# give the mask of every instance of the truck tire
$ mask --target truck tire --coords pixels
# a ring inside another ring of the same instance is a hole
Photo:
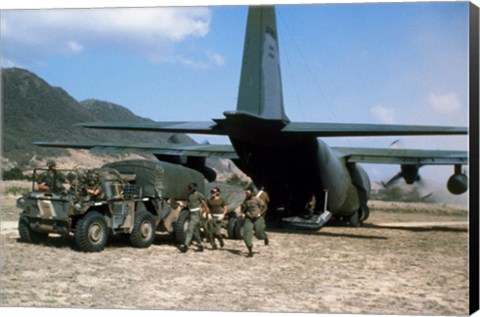
[[[81,251],[88,252],[100,252],[105,246],[108,239],[107,225],[103,215],[98,212],[94,211],[88,213],[83,217],[79,220],[76,226],[75,239],[76,244]]]
[[[186,231],[188,227],[189,219],[189,210],[185,209],[181,211],[179,216],[175,222],[174,227],[175,238],[177,242],[182,244],[185,242],[186,236]]]
[[[29,243],[38,244],[44,243],[48,237],[48,233],[34,231],[30,228],[29,223],[27,218],[22,216],[19,220],[18,229],[21,241]]]
[[[130,235],[129,240],[132,246],[139,248],[146,248],[150,246],[153,242],[155,238],[155,220],[152,214],[145,210],[141,210],[135,214],[134,224],[133,229]]]

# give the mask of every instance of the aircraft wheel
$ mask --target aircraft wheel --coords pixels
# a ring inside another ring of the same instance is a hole
[[[155,238],[155,219],[152,214],[145,210],[141,210],[135,214],[134,226],[129,239],[132,246],[139,248],[146,248],[150,246],[153,242]]]
[[[236,217],[230,217],[228,221],[227,228],[227,235],[229,239],[235,239],[235,225],[238,220],[238,218]]]
[[[175,238],[178,242],[182,244],[185,242],[187,229],[188,229],[189,219],[189,210],[185,209],[181,211],[179,216],[175,222],[174,226],[174,230]]]
[[[75,240],[77,245],[81,251],[88,252],[99,252],[103,249],[107,242],[108,238],[107,225],[103,215],[98,212],[94,211],[88,213],[78,221],[76,228],[75,236]]]
[[[360,221],[362,222],[368,219],[370,214],[370,213],[369,209],[367,205],[365,205],[360,207]]]
[[[238,218],[235,224],[234,232],[235,234],[235,239],[243,239],[243,229],[244,219],[242,218]]]
[[[355,227],[359,227],[361,226],[360,211],[361,210],[357,210],[348,218],[350,226]]]
[[[45,242],[48,237],[48,233],[40,232],[33,231],[30,227],[28,221],[26,217],[20,217],[18,227],[19,234],[20,236],[20,240],[26,242],[36,244],[40,244]]]

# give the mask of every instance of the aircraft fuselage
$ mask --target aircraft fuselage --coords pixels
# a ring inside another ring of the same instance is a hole
[[[280,132],[286,123],[278,120],[268,120],[242,113],[227,112],[222,124],[228,131],[229,138],[239,157],[237,164],[250,176],[256,185],[264,187],[270,193],[273,203],[270,210],[284,209],[286,216],[300,216],[305,213],[304,206],[313,194],[317,197],[317,210],[323,210],[325,195],[328,191],[327,209],[335,215],[350,215],[360,209],[361,205],[366,205],[370,188],[370,182],[364,170],[354,164],[348,164],[340,157],[323,141],[314,137],[308,137],[291,134],[287,134]]]

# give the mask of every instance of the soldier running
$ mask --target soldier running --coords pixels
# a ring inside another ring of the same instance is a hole
[[[269,241],[268,237],[264,230],[266,226],[265,221],[263,216],[267,209],[266,205],[263,200],[253,195],[251,190],[247,189],[245,192],[245,200],[242,205],[242,211],[244,214],[243,237],[246,247],[247,245],[248,253],[247,257],[253,257],[253,242],[252,242],[254,234],[257,239],[263,239],[265,245],[268,245]]]
[[[220,196],[220,192],[219,188],[215,187],[211,189],[211,197],[207,202],[209,209],[211,215],[213,219],[211,221],[211,228],[210,226],[211,232],[212,247],[214,250],[218,248],[217,247],[215,240],[216,239],[220,242],[220,247],[224,247],[224,242],[221,233],[221,224],[226,214],[228,209],[226,204],[224,200]]]
[[[186,236],[185,241],[180,247],[180,251],[184,253],[188,251],[188,247],[194,237],[198,244],[197,252],[202,252],[203,248],[199,225],[200,221],[200,213],[202,208],[208,208],[203,194],[197,191],[198,187],[196,183],[189,184],[189,189],[190,193],[187,198],[188,206],[190,211],[189,218],[189,223]]]

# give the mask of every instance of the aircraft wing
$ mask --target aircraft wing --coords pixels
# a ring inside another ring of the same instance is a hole
[[[325,137],[378,136],[439,135],[464,135],[468,134],[468,127],[409,125],[377,124],[333,123],[305,122],[289,122],[280,130],[286,134],[301,134],[306,136]],[[223,119],[217,119],[212,121],[185,122],[100,122],[80,123],[76,126],[99,129],[122,130],[150,131],[159,132],[184,133],[219,135],[228,135],[228,133],[222,126]]]
[[[434,126],[408,125],[376,124],[335,123],[301,122],[289,122],[281,131],[285,133],[298,134],[320,137],[332,137],[371,136],[395,136],[418,135],[464,135],[468,134],[468,127]]]
[[[87,149],[96,151],[113,152],[127,152],[144,153],[160,155],[192,156],[201,157],[214,157],[234,159],[238,159],[238,156],[231,145],[189,144],[151,143],[109,143],[87,142],[35,142],[32,144],[43,147],[62,148]]]
[[[464,165],[468,164],[468,152],[466,151],[429,150],[399,149],[365,148],[333,147],[340,157],[346,158],[347,162],[389,164],[412,165]]]

